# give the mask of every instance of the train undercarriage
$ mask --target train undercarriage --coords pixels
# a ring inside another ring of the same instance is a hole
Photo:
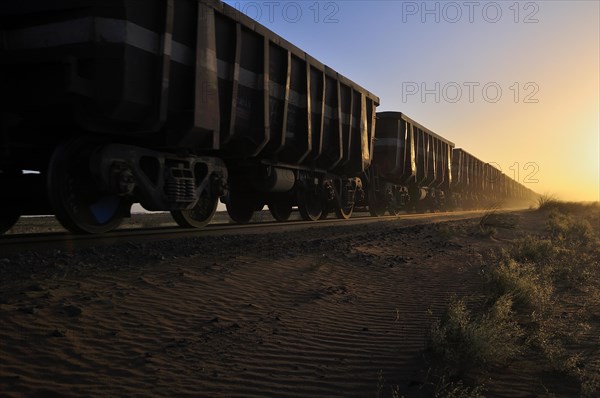
[[[146,210],[170,211],[179,225],[186,227],[201,227],[208,223],[216,210],[219,197],[226,194],[227,180],[227,169],[222,161],[216,157],[175,154],[128,145],[108,143],[99,138],[84,138],[80,137],[66,141],[41,158],[47,158],[45,166],[40,160],[0,166],[0,183],[3,188],[1,196],[0,233],[10,229],[21,215],[53,214],[65,228],[75,233],[102,233],[110,231],[119,226],[123,218],[129,216],[131,205],[139,202]]]
[[[176,154],[125,144],[108,143],[97,137],[70,139],[45,156],[48,165],[41,167],[42,161],[27,168],[27,163],[1,166],[0,171],[1,196],[0,233],[4,233],[14,225],[21,215],[53,214],[66,229],[74,233],[105,233],[117,228],[125,217],[129,217],[132,203],[139,203],[148,211],[170,211],[177,224],[185,228],[200,228],[209,223],[216,211],[219,200],[224,203],[232,220],[241,224],[249,222],[254,212],[260,210],[266,205],[276,220],[287,221],[296,206],[303,220],[314,221],[325,218],[332,212],[339,218],[348,219],[356,206],[367,207],[367,195],[360,177],[341,177],[326,172],[267,164],[248,164],[241,167],[237,163],[228,171],[227,163],[216,157]]]

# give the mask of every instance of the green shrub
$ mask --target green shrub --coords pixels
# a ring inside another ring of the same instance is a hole
[[[558,248],[556,257],[548,267],[550,275],[557,287],[564,288],[568,288],[588,286],[596,284],[600,277],[600,250],[592,251],[591,252],[572,249]],[[591,292],[588,292],[588,299]]]
[[[519,352],[518,340],[523,334],[517,322],[513,319],[512,300],[509,296],[501,296],[488,311],[479,317],[472,317],[463,300],[453,300],[443,318],[434,323],[431,330],[431,346],[433,351],[440,356],[449,367],[459,373],[478,365],[485,365],[504,364]]]
[[[572,353],[564,347],[564,343],[568,336],[565,335],[566,330],[559,326],[555,325],[553,319],[548,319],[539,321],[533,334],[530,338],[530,342],[534,345],[545,358],[549,366],[555,371],[564,374],[577,377],[581,375],[582,361],[582,356],[578,353]]]
[[[592,214],[597,214],[600,210],[600,202],[573,202],[561,201],[550,195],[543,195],[538,198],[538,210],[547,211],[557,211],[569,214],[583,214],[587,215]]]
[[[527,262],[540,263],[549,261],[554,256],[555,252],[552,240],[543,239],[531,236],[526,236],[526,237],[516,240],[510,250],[510,256],[515,260],[519,262]]]
[[[491,280],[493,288],[496,290],[496,296],[511,295],[517,307],[536,311],[543,313],[546,312],[549,308],[553,291],[553,287],[547,276],[537,267],[530,263],[520,263],[512,259],[502,259],[497,267],[491,270]]]
[[[600,363],[596,361],[597,352],[574,351],[581,338],[588,340],[591,326],[586,322],[600,318],[600,238],[600,205],[561,202],[551,197],[540,198],[539,208],[547,211],[547,237],[527,236],[519,239],[507,250],[501,250],[487,257],[480,272],[488,278],[487,303],[493,303],[490,307],[471,314],[463,300],[452,300],[443,317],[431,326],[431,350],[442,358],[443,375],[435,385],[435,397],[478,397],[483,393],[481,387],[467,387],[457,378],[478,366],[490,367],[505,364],[523,354],[539,356],[539,364],[546,370],[551,369],[580,384],[582,397],[600,396]],[[505,227],[496,212],[490,211],[479,223],[480,233]],[[572,296],[576,285],[578,294]]]

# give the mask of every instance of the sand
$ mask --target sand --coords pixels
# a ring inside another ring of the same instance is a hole
[[[59,252],[28,253],[0,260],[0,396],[128,396],[251,397],[354,397],[391,396],[394,388],[404,396],[430,396],[426,352],[428,331],[453,296],[470,296],[477,301],[483,284],[480,265],[482,253],[509,241],[499,233],[494,240],[474,235],[458,240],[448,236],[448,230],[469,230],[477,221],[459,221],[446,224],[399,228],[392,220],[369,225],[316,228],[286,233],[187,239],[151,244],[128,244],[102,249],[86,249],[71,253]],[[515,388],[519,396],[532,396],[539,386],[523,392]],[[511,237],[520,232],[506,231]],[[499,389],[511,388],[505,383]]]

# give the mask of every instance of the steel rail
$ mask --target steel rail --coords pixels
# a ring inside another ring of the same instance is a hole
[[[331,226],[348,226],[352,225],[394,221],[402,222],[401,226],[408,226],[432,222],[438,222],[472,218],[476,218],[490,211],[480,210],[431,213],[407,214],[392,216],[373,217],[368,215],[355,216],[347,220],[334,218],[315,221],[309,221],[299,220],[283,222],[270,221],[264,222],[256,222],[242,225],[225,223],[211,224],[201,229],[186,229],[175,226],[170,226],[154,228],[133,228],[119,229],[106,234],[94,235],[76,235],[64,232],[7,235],[0,237],[0,258],[28,250],[45,250],[50,249],[71,251],[79,248],[110,245],[124,243],[136,243],[192,237],[246,234],[251,233],[256,234],[274,232],[282,232],[305,228],[319,228]]]

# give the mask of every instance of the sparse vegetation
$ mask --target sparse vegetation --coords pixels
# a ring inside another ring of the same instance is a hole
[[[514,298],[514,303],[516,308],[544,313],[548,311],[551,301],[553,290],[551,283],[545,274],[541,272],[531,263],[520,263],[511,258],[501,260],[499,265],[492,269],[490,278],[491,286],[491,292],[501,298],[507,294]]]
[[[444,240],[449,240],[463,237],[468,235],[472,236],[476,236],[484,238],[491,238],[497,235],[500,229],[515,229],[519,222],[519,216],[502,211],[498,208],[491,208],[477,221],[458,226],[446,223],[435,224],[435,230],[440,238]]]
[[[480,398],[485,390],[484,386],[465,386],[462,380],[452,381],[444,375],[438,381],[435,385],[434,394],[434,398]]]
[[[480,219],[479,224],[482,227],[492,227],[501,228],[514,229],[518,223],[518,218],[516,215],[508,213],[501,213],[496,210],[492,210],[484,214],[484,216]]]
[[[485,238],[489,238],[493,237],[497,235],[498,231],[495,227],[489,226],[481,226],[480,224],[479,228],[478,235]]]
[[[538,206],[538,210],[548,210],[552,208],[556,208],[558,206],[559,202],[557,198],[553,195],[548,194],[544,194],[539,196],[537,202]]]
[[[501,297],[485,312],[481,315],[473,315],[467,308],[464,300],[453,300],[442,320],[435,322],[431,331],[431,347],[444,361],[451,373],[456,373],[460,374],[478,365],[503,365],[519,353],[519,340],[523,334],[512,313],[512,300],[509,294]]]
[[[498,228],[514,228],[513,220],[510,219],[507,215],[502,213],[498,213],[499,206],[497,207],[493,207],[484,214],[479,221],[478,228],[479,226],[478,234],[483,237],[488,238],[493,237],[498,234]]]
[[[470,370],[495,367],[528,357],[544,358],[540,368],[560,374],[579,385],[581,397],[600,396],[600,352],[595,341],[589,341],[591,327],[586,319],[599,319],[597,307],[600,302],[600,208],[599,204],[580,204],[561,202],[550,196],[541,196],[538,203],[538,209],[547,212],[545,236],[526,236],[514,241],[508,249],[500,250],[486,260],[484,265],[487,297],[485,306],[469,310],[464,300],[456,299],[451,302],[442,318],[434,322],[431,329],[431,349],[441,360],[441,378],[435,388],[436,396],[480,396],[482,392],[478,387],[466,387],[461,379],[448,383],[449,377],[468,376]],[[485,228],[496,227],[499,214],[492,211],[481,219],[479,225],[481,232]]]
[[[383,375],[383,371],[380,369],[378,373],[377,383],[375,397],[378,398],[385,396],[384,391],[385,393],[386,381]],[[400,393],[399,388],[397,385],[390,388],[391,392],[391,397],[394,398],[402,398],[402,395]]]
[[[528,235],[515,241],[510,249],[509,256],[516,261],[521,262],[527,262],[540,264],[541,263],[547,264],[556,254],[552,241],[548,239],[545,239]]]
[[[496,236],[498,232],[498,228],[514,229],[518,223],[518,217],[512,214],[504,213],[497,211],[500,209],[494,207],[485,213],[479,221],[477,234],[482,237],[486,237],[487,238]]]
[[[556,210],[562,213],[567,214],[580,213],[583,211],[596,211],[600,210],[600,202],[590,202],[586,203],[576,202],[563,201],[559,200],[553,195],[546,194],[539,197],[537,203],[538,207],[536,208],[540,211],[547,211]]]
[[[584,246],[594,241],[594,234],[590,222],[582,218],[578,218],[563,213],[557,210],[552,210],[549,214],[547,224],[547,229],[551,237],[555,242],[567,244],[571,246]]]

